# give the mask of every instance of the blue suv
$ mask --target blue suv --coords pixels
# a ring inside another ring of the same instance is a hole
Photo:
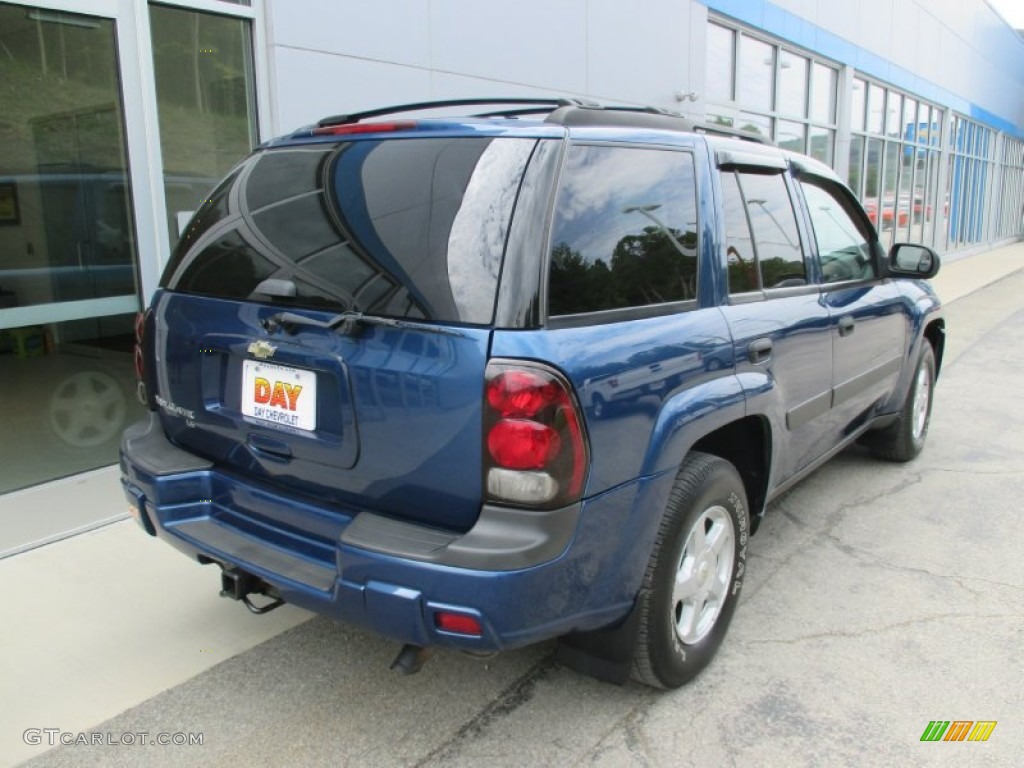
[[[123,435],[122,483],[141,526],[199,562],[220,566],[222,593],[261,613],[285,601],[374,630],[405,644],[395,664],[414,672],[433,645],[484,653],[559,637],[559,658],[576,669],[619,683],[630,677],[663,689],[682,685],[709,663],[727,631],[745,576],[748,541],[770,500],[858,439],[885,460],[910,461],[923,447],[944,344],[941,304],[925,282],[940,266],[936,253],[921,245],[897,244],[886,254],[864,210],[831,169],[809,158],[658,110],[611,108],[577,100],[465,100],[419,104],[333,117],[260,147],[221,182],[187,227],[136,330],[140,395],[151,410]],[[473,117],[410,119],[416,110],[486,109]]]

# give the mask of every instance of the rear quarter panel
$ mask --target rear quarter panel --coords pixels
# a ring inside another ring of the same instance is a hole
[[[583,411],[589,440],[591,468],[584,495],[589,497],[629,481],[679,466],[689,445],[716,426],[744,416],[743,389],[733,373],[732,343],[723,316],[715,309],[683,312],[673,315],[585,327],[514,332],[495,331],[491,356],[539,360],[560,368],[573,385]],[[613,379],[630,388],[629,395],[595,410],[596,397],[607,391]],[[703,425],[695,431],[686,428],[699,422]]]

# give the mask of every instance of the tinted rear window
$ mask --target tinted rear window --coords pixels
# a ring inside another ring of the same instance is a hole
[[[164,274],[162,285],[170,290],[234,299],[259,298],[258,285],[269,278],[294,282],[297,297],[276,300],[294,305],[437,321],[490,324],[507,232],[523,173],[536,141],[469,137],[357,141],[336,145],[270,150],[251,157],[225,181],[189,225]]]
[[[658,149],[576,145],[570,151],[561,177],[552,234],[548,301],[549,315],[564,315],[672,303],[697,298],[697,218],[694,161],[690,152]]]

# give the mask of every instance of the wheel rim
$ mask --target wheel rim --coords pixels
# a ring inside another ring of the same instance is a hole
[[[922,439],[927,428],[931,391],[931,379],[928,367],[923,364],[918,371],[912,408],[913,418],[913,439],[918,440]]]
[[[66,443],[77,448],[86,448],[98,446],[114,438],[122,428],[126,409],[123,395],[119,384],[113,377],[99,371],[85,371],[70,376],[59,385],[51,398],[49,413],[50,423],[57,436]]]
[[[701,514],[688,534],[678,566],[673,588],[671,609],[673,623],[677,637],[683,644],[691,645],[703,639],[714,626],[726,601],[735,559],[735,534],[731,516],[723,506],[713,506]]]

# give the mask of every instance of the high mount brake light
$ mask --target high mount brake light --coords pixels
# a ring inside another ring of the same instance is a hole
[[[368,123],[356,123],[317,127],[312,130],[313,136],[332,135],[348,135],[400,131],[416,129],[417,121],[405,120],[399,121]]]
[[[581,413],[568,381],[557,371],[537,363],[497,359],[488,364],[486,374],[484,439],[485,449],[485,479],[487,494],[490,501],[548,508],[575,502],[582,494],[589,460]]]

